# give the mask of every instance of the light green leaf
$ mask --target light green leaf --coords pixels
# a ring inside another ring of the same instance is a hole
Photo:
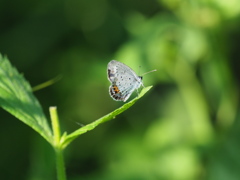
[[[63,148],[64,148],[71,142],[80,135],[87,132],[88,131],[92,130],[100,124],[108,121],[114,118],[118,115],[126,110],[136,103],[136,101],[140,99],[146,92],[150,90],[152,86],[148,86],[148,87],[143,88],[140,94],[135,98],[129,102],[125,104],[119,108],[110,113],[95,121],[79,129],[68,135],[65,132],[63,135],[61,139],[61,143]]]
[[[47,120],[38,101],[32,93],[32,89],[28,82],[24,78],[23,76],[19,74],[17,70],[11,65],[8,59],[0,54],[0,106],[14,116],[32,128],[45,138],[48,142],[52,144],[52,133],[47,122]]]

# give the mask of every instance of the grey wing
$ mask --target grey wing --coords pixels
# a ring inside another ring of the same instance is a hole
[[[121,80],[118,78],[121,78],[121,75],[125,75],[129,78],[131,78],[128,80],[133,81],[137,81],[141,82],[141,78],[139,78],[136,74],[131,68],[124,64],[115,60],[113,60],[108,63],[107,74],[108,72],[108,78],[110,82],[115,82],[117,80]],[[123,78],[125,79],[126,78],[122,76],[122,78]]]
[[[108,67],[108,78],[111,83],[112,81],[112,84],[117,86],[121,94],[121,97],[124,102],[128,99],[133,92],[133,91],[137,89],[141,86],[142,82],[142,78],[137,76],[135,72],[130,68],[126,65],[117,61],[113,60],[109,62]]]
[[[138,87],[134,86],[128,86],[130,87],[122,88],[122,90],[120,89],[122,96],[122,98],[124,102],[127,101],[127,100],[131,95]]]

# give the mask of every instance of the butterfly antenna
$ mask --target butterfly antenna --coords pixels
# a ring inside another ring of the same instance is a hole
[[[147,72],[141,75],[142,76],[149,73],[157,71],[155,68],[154,70]]]

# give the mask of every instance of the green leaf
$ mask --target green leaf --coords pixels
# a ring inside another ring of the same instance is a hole
[[[52,144],[52,133],[47,122],[47,120],[38,101],[32,93],[32,89],[28,82],[25,80],[23,76],[19,74],[17,70],[13,67],[11,65],[8,59],[0,54],[0,106],[14,116],[26,124],[31,127],[47,140],[48,142]]]
[[[61,139],[61,143],[63,148],[64,148],[71,142],[80,135],[87,132],[88,131],[92,130],[100,124],[108,121],[114,118],[121,113],[125,111],[129,108],[136,103],[136,101],[140,99],[146,92],[150,90],[152,86],[148,86],[148,87],[143,88],[140,94],[135,98],[129,102],[125,104],[119,108],[110,113],[95,121],[79,129],[68,135],[65,132],[63,135]]]

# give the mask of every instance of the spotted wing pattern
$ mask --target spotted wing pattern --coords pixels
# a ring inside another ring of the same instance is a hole
[[[115,60],[113,60],[108,63],[107,72],[109,81],[112,83],[109,88],[109,91],[110,95],[114,100],[119,101],[127,101],[131,94],[142,85],[142,77],[136,75],[136,74],[131,68],[124,64]]]

